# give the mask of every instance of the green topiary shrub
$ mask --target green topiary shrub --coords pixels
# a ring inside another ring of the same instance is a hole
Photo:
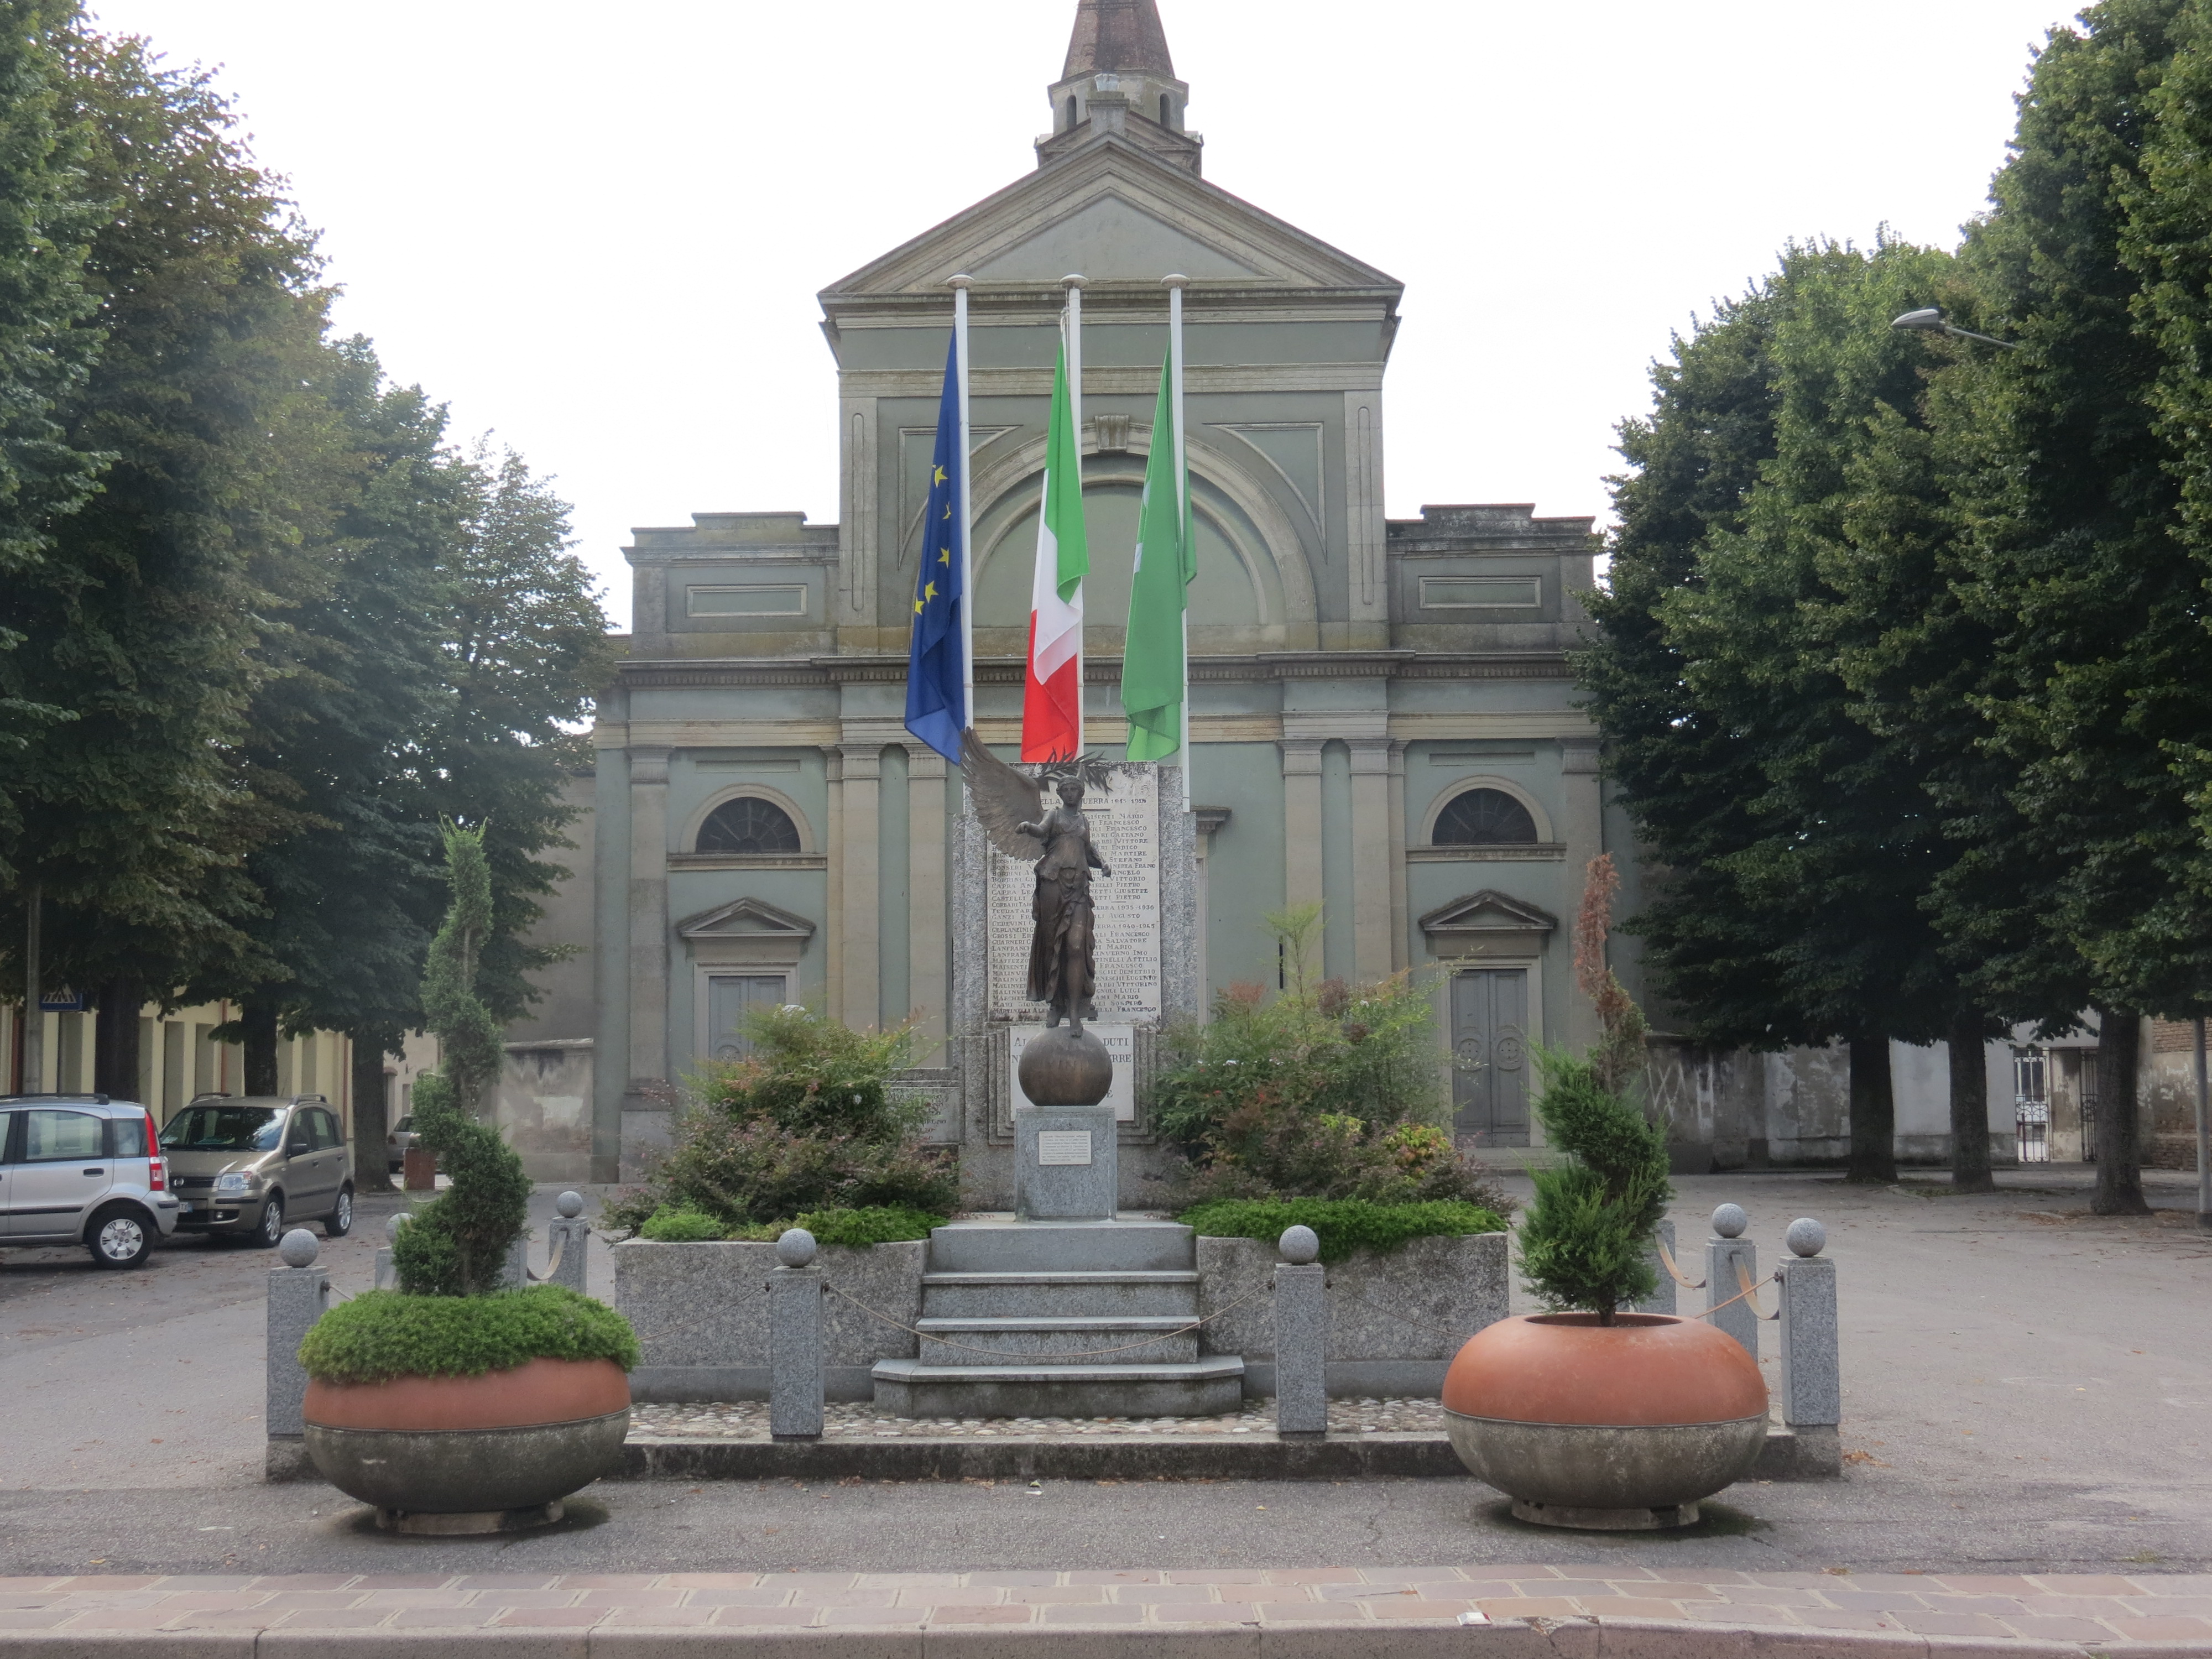
[[[1313,1229],[1320,1241],[1322,1261],[1337,1261],[1362,1248],[1381,1252],[1393,1251],[1416,1238],[1504,1231],[1507,1223],[1494,1211],[1471,1204],[1450,1200],[1393,1204],[1353,1200],[1294,1199],[1260,1200],[1216,1200],[1186,1210],[1176,1218],[1204,1237],[1253,1238],[1273,1246],[1287,1227],[1302,1224]]]
[[[859,1247],[890,1243],[927,1239],[933,1229],[946,1224],[947,1217],[905,1206],[875,1206],[814,1211],[799,1215],[789,1224],[809,1231],[820,1244]]]
[[[428,952],[422,993],[428,1026],[439,1038],[441,1071],[416,1080],[413,1109],[417,1142],[436,1154],[450,1180],[447,1192],[418,1208],[393,1243],[393,1261],[402,1291],[410,1295],[451,1297],[480,1295],[498,1288],[511,1248],[525,1231],[531,1183],[519,1158],[495,1127],[472,1116],[497,1075],[501,1054],[499,1026],[474,991],[479,951],[492,927],[492,901],[482,826],[471,831],[447,823],[443,833],[453,899]]]
[[[484,1296],[440,1297],[380,1291],[358,1294],[322,1316],[302,1341],[297,1356],[311,1376],[331,1382],[369,1383],[409,1376],[474,1376],[520,1365],[533,1358],[612,1359],[628,1371],[639,1363],[640,1347],[627,1320],[606,1304],[561,1286],[550,1285]]]
[[[922,1146],[918,1132],[928,1109],[893,1092],[893,1075],[907,1063],[912,1042],[908,1030],[860,1031],[801,1008],[756,1010],[745,1025],[754,1051],[746,1060],[712,1066],[698,1082],[696,1099],[678,1116],[673,1146],[647,1182],[605,1208],[605,1224],[638,1231],[662,1207],[696,1212],[720,1221],[726,1235],[789,1224],[788,1218],[828,1210],[904,1209],[935,1214],[951,1212],[958,1199],[957,1166],[951,1154]]]
[[[660,1243],[689,1243],[718,1241],[731,1236],[727,1224],[695,1210],[663,1206],[640,1225],[637,1235],[647,1241]]]
[[[1625,1097],[1640,1073],[1643,1016],[1603,963],[1606,917],[1614,884],[1610,859],[1593,860],[1577,930],[1577,980],[1596,1004],[1605,1035],[1584,1060],[1547,1050],[1536,1054],[1541,1089],[1534,1108],[1552,1146],[1573,1155],[1573,1166],[1531,1171],[1536,1195],[1520,1227],[1522,1276],[1530,1290],[1548,1310],[1592,1311],[1601,1325],[1611,1325],[1619,1306],[1647,1297],[1657,1282],[1649,1255],[1656,1228],[1671,1196],[1666,1133]]]

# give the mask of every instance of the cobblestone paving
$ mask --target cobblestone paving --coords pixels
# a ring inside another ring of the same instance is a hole
[[[1675,1577],[1642,1569],[1520,1565],[1467,1568],[1016,1571],[900,1575],[834,1573],[449,1574],[0,1577],[0,1633],[360,1630],[796,1627],[924,1629],[977,1625],[1150,1627],[1456,1622],[1464,1612],[1495,1621],[1542,1619],[1647,1621],[2075,1644],[2154,1642],[2191,1644],[2166,1652],[2204,1652],[2212,1642],[2212,1575],[1948,1575],[1699,1571]]]
[[[1044,1438],[1255,1434],[1274,1433],[1274,1402],[1265,1399],[1231,1416],[1078,1419],[907,1419],[885,1414],[869,1403],[831,1403],[825,1407],[824,1437],[846,1440],[884,1437],[935,1439],[1007,1437]],[[633,1405],[631,1437],[751,1441],[769,1439],[766,1401]],[[1444,1433],[1443,1412],[1438,1401],[1417,1399],[1346,1400],[1331,1401],[1328,1427],[1333,1433]]]

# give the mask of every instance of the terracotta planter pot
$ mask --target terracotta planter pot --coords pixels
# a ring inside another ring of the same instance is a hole
[[[403,1531],[497,1531],[559,1519],[559,1500],[609,1472],[617,1462],[630,1420],[628,1378],[613,1361],[538,1358],[511,1369],[472,1377],[407,1376],[368,1385],[309,1381],[304,1403],[306,1447],[319,1472],[341,1491],[378,1509],[380,1523]]]
[[[1539,1523],[1601,1529],[1653,1528],[1694,1523],[1698,1502],[1743,1477],[1757,1461],[1768,1429],[1768,1396],[1756,1363],[1734,1339],[1701,1320],[1622,1313],[1607,1328],[1589,1314],[1511,1317],[1488,1327],[1465,1344],[1451,1364],[1442,1392],[1449,1438],[1472,1474],[1511,1497],[1516,1516]]]

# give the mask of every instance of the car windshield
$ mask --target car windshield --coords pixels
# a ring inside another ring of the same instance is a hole
[[[167,1150],[240,1152],[275,1150],[280,1143],[283,1114],[278,1109],[235,1105],[189,1107],[172,1119],[161,1133],[161,1145]]]

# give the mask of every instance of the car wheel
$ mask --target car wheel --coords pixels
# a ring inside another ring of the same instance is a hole
[[[155,1231],[147,1217],[127,1205],[115,1205],[95,1214],[87,1231],[86,1242],[94,1261],[103,1268],[121,1269],[140,1266],[152,1252]]]
[[[342,1188],[324,1225],[325,1238],[335,1239],[343,1237],[349,1231],[353,1219],[354,1195],[352,1188],[349,1187]]]
[[[262,1217],[252,1237],[256,1248],[274,1248],[283,1238],[284,1229],[284,1208],[281,1193],[271,1193],[265,1203]]]

